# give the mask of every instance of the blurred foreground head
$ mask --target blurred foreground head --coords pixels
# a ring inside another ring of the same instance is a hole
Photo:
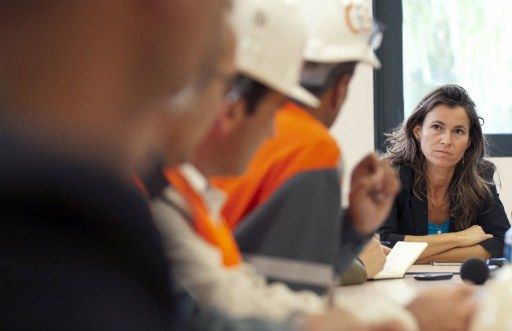
[[[0,1],[0,116],[3,130],[13,130],[30,141],[37,141],[41,147],[100,163],[117,170],[127,170],[154,138],[155,128],[150,109],[153,104],[178,92],[198,72],[200,64],[208,67],[208,59],[214,59],[220,44],[221,28],[224,23],[225,0],[172,0],[166,1],[150,0],[30,1]]]

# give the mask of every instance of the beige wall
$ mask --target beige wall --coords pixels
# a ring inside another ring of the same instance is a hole
[[[510,215],[512,211],[512,157],[505,158],[490,158],[489,160],[493,162],[497,166],[498,170],[498,177],[494,178],[501,181],[501,187],[497,187],[500,194],[500,197],[504,205],[506,210],[509,217],[509,222],[511,219]]]
[[[342,148],[345,162],[344,186],[343,191],[344,194],[343,201],[346,205],[349,183],[349,176],[353,167],[363,156],[374,150],[374,131],[373,108],[373,75],[372,70],[369,66],[363,65],[359,65],[351,85],[349,95],[341,114],[332,128],[331,131],[334,136]],[[495,163],[498,168],[498,173],[501,180],[501,188],[498,188],[503,203],[509,216],[512,210],[512,158],[491,158],[490,160]]]

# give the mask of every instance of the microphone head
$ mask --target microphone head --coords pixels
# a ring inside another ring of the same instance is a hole
[[[480,285],[484,284],[489,277],[490,272],[489,268],[486,263],[482,260],[477,258],[473,258],[464,262],[460,270],[460,277],[466,281],[470,281],[476,285]]]

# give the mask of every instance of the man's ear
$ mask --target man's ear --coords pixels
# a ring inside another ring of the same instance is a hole
[[[341,106],[344,102],[346,98],[348,93],[349,85],[353,76],[354,75],[348,74],[344,74],[338,81],[335,87],[333,95],[332,100],[331,99],[332,105],[330,106],[337,108]]]
[[[242,99],[234,102],[226,102],[224,110],[221,114],[215,124],[218,134],[226,136],[231,134],[238,129],[243,121],[247,115],[245,110],[246,106],[246,102]]]

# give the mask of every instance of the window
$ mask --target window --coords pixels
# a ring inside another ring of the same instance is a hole
[[[375,116],[377,125],[376,136],[376,146],[382,149],[384,140],[383,133],[393,128],[409,114],[424,95],[435,86],[450,83],[456,83],[466,88],[476,104],[479,115],[485,119],[483,130],[496,147],[491,151],[496,156],[512,156],[512,1],[504,0],[396,0],[384,1],[374,0],[375,16],[386,24],[383,47],[377,52],[383,63],[383,70],[375,72]]]

